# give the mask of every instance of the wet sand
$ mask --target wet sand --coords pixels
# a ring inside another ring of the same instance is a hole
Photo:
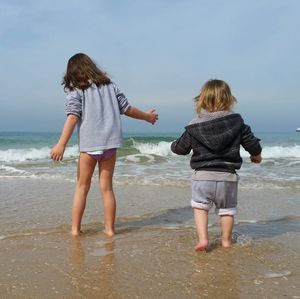
[[[83,233],[80,237],[73,237],[69,234],[71,200],[74,184],[69,182],[17,179],[2,179],[0,183],[1,192],[0,213],[1,232],[0,237],[0,298],[234,298],[300,298],[300,228],[299,209],[300,205],[299,190],[256,190],[240,189],[239,194],[239,213],[236,218],[235,235],[235,242],[232,248],[227,250],[220,248],[220,230],[217,217],[211,212],[210,217],[210,233],[211,243],[207,252],[196,253],[192,250],[196,241],[196,237],[189,200],[190,188],[153,186],[130,186],[115,185],[118,204],[117,233],[113,238],[106,237],[101,233],[103,216],[97,188],[94,183],[91,191],[84,220]]]

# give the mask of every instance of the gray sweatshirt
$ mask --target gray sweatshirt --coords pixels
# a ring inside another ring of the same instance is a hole
[[[80,117],[77,127],[78,131],[79,148],[80,152],[103,150],[113,148],[120,148],[123,144],[122,129],[120,115],[125,113],[130,106],[129,102],[125,96],[114,83],[106,85],[102,85],[98,87],[94,84],[84,91],[77,89],[67,92],[65,111],[67,115],[72,114]]]
[[[220,112],[207,113],[201,117],[207,121],[192,121],[190,125],[186,126],[185,131],[182,136],[171,144],[171,150],[178,155],[186,155],[193,151],[190,163],[192,169],[199,171],[218,171],[235,173],[235,170],[240,168],[242,164],[242,159],[240,155],[240,145],[253,156],[261,153],[262,149],[258,138],[255,137],[249,126],[245,124],[241,116],[236,113],[228,113]]]

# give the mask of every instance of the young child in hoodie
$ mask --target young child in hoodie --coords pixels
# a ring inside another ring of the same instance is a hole
[[[207,249],[209,243],[208,234],[208,212],[215,204],[215,211],[220,217],[222,232],[222,246],[226,248],[231,246],[232,238],[232,231],[234,223],[234,216],[237,211],[237,194],[238,176],[235,171],[240,168],[242,163],[242,159],[240,155],[240,144],[250,155],[250,160],[254,163],[260,163],[262,159],[261,154],[262,149],[258,139],[253,134],[250,127],[246,125],[240,115],[231,111],[236,101],[235,97],[231,93],[230,87],[223,80],[209,80],[202,88],[200,93],[195,99],[197,116],[185,127],[185,131],[180,138],[173,142],[171,146],[171,150],[178,155],[187,155],[192,151],[190,166],[194,171],[192,177],[192,194],[191,205],[194,209],[194,215],[197,232],[199,240],[195,248],[196,251]]]

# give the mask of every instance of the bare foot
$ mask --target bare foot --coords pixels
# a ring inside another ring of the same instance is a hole
[[[73,230],[72,230],[71,233],[72,236],[78,236],[83,233],[81,232],[83,231]]]
[[[208,245],[208,241],[200,241],[194,248],[195,251],[201,251],[207,249]]]
[[[114,236],[115,232],[112,230],[108,230],[104,229],[103,232],[104,234],[110,237]]]
[[[222,240],[222,247],[225,248],[230,248],[231,246],[231,241],[226,240]]]

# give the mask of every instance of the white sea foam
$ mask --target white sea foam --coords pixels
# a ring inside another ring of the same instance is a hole
[[[253,224],[258,222],[258,221],[254,219],[246,220],[240,219],[242,220],[235,221],[235,224],[243,224],[247,223],[248,225],[248,223]]]
[[[115,178],[115,183],[119,185],[133,185],[154,186],[171,186],[182,187],[186,187],[190,186],[190,180],[178,179],[163,177],[153,177],[142,175],[136,176],[138,175],[116,175]]]
[[[0,162],[20,162],[40,160],[49,159],[50,147],[44,147],[42,148],[14,149],[0,150]],[[155,155],[165,157],[174,155],[170,148],[171,142],[161,141],[157,143],[145,143],[133,141],[133,147],[138,150],[141,154],[150,155]],[[300,158],[300,145],[295,145],[291,146],[267,146],[263,147],[263,159],[289,158]],[[78,146],[74,145],[66,149],[64,157],[69,158],[76,157],[78,154]],[[242,157],[249,157],[249,154],[243,149],[241,149],[241,153]],[[295,161],[294,163],[296,164],[299,162]]]
[[[291,146],[267,146],[263,147],[263,159],[284,158],[300,158],[300,145],[295,145]],[[133,141],[133,147],[138,150],[141,154],[145,154],[156,155],[165,157],[173,154],[170,148],[172,142],[161,141],[157,143],[140,143]],[[241,149],[241,157],[249,157],[249,153],[242,148]]]
[[[264,159],[281,158],[300,158],[300,145],[294,145],[292,146],[267,146],[263,147],[263,151],[262,154]],[[243,149],[241,149],[241,153],[242,157],[249,157],[249,153],[248,153]]]
[[[7,173],[14,174],[22,174],[20,175],[24,174],[23,175],[29,174],[26,171],[17,169],[17,168],[9,166],[1,165],[0,166],[0,170],[1,170]]]
[[[118,184],[136,184],[147,185],[188,186],[190,182],[191,170],[189,166],[190,155],[178,157],[170,151],[171,142],[163,141],[148,142],[136,141],[133,138],[126,149],[119,151],[118,160],[118,164],[115,175]],[[265,146],[263,149],[263,163],[259,165],[251,164],[249,158],[249,154],[242,149],[240,154],[245,157],[243,166],[239,173],[241,177],[240,188],[246,189],[251,188],[263,189],[267,187],[280,189],[287,188],[300,188],[299,180],[300,152],[300,145],[293,145],[287,146]],[[78,155],[78,145],[67,147],[65,152],[64,161],[60,163],[53,163],[50,158],[50,147],[22,149],[14,149],[0,150],[0,177],[23,177],[37,179],[56,179],[57,174],[60,178],[67,180],[76,176],[76,169],[75,162]]]
[[[39,160],[50,159],[50,152],[51,148],[47,147],[42,147],[44,148],[39,148],[19,149],[15,149],[1,150],[0,153],[0,161],[3,162],[17,162],[34,161]],[[73,157],[78,155],[78,147],[79,146],[75,145],[71,147],[67,147],[67,148],[65,152],[64,157],[67,158]]]
[[[250,236],[238,233],[239,232],[234,232],[232,236],[232,237],[236,244],[243,247],[250,246],[253,244],[253,240]]]
[[[133,147],[137,149],[140,153],[144,154],[148,154],[166,157],[167,156],[172,154],[172,153],[170,149],[171,142],[160,141],[159,143],[139,143],[134,141],[133,143]]]
[[[154,162],[154,157],[150,155],[146,155],[136,154],[134,155],[127,155],[126,158],[127,161],[138,163],[139,162],[144,158],[146,157],[148,162]]]
[[[293,273],[292,272],[288,270],[285,271],[281,272],[283,273],[277,273],[269,272],[264,274],[263,278],[279,278],[289,276]]]

